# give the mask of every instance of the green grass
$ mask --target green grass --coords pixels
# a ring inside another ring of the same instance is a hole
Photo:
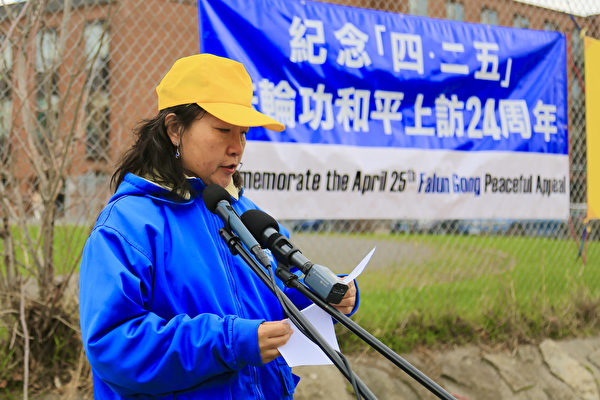
[[[521,237],[430,235],[403,235],[397,236],[365,234],[344,236],[379,241],[412,248],[411,256],[392,261],[380,268],[366,269],[359,279],[361,301],[360,310],[353,318],[362,326],[396,351],[407,351],[419,345],[457,344],[476,341],[500,342],[533,341],[542,337],[562,337],[600,333],[600,242],[588,242],[586,265],[577,255],[579,243],[572,240]],[[54,240],[55,248],[54,257],[56,274],[66,273],[77,260],[88,233],[88,228],[68,226],[57,226]],[[340,340],[347,352],[361,347],[364,343],[338,325]],[[16,257],[26,263],[28,255],[20,247]],[[37,234],[36,228],[31,228],[30,235],[34,238]],[[16,232],[15,237],[23,241],[23,233]],[[326,242],[327,234],[317,234]]]
[[[359,278],[361,301],[360,309],[354,318],[358,323],[396,351],[407,351],[419,345],[457,344],[476,341],[513,343],[517,341],[533,341],[542,337],[566,337],[600,332],[600,243],[590,241],[587,252],[587,265],[577,256],[578,244],[571,240],[517,237],[435,236],[390,236],[382,239],[415,246],[431,254],[425,260],[415,256],[416,261],[404,259],[383,268],[368,270]],[[344,348],[354,349],[363,345],[358,339],[339,326]]]
[[[53,242],[53,263],[56,275],[60,275],[68,273],[78,261],[81,251],[89,233],[89,227],[76,226],[72,225],[60,225],[55,227]],[[25,230],[15,226],[11,227],[11,232],[14,243],[16,259],[21,265],[26,265],[32,268],[35,264],[33,261],[36,256],[41,261],[43,252],[43,241],[40,239],[39,226],[35,225],[30,225]],[[0,239],[0,254],[4,254],[5,241]],[[2,259],[1,269],[0,273],[5,274],[5,266]],[[21,267],[22,272],[27,275],[27,272]]]

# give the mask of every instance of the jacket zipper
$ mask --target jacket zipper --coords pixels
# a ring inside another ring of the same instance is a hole
[[[233,256],[225,243],[220,239],[220,247],[221,253],[225,253],[225,260],[228,282],[233,292],[233,296],[237,312],[240,317],[246,318],[238,298],[238,292],[232,272]],[[257,399],[264,399],[262,392],[258,387],[258,373],[256,367],[249,365],[252,380],[254,381],[252,387]],[[218,232],[217,216],[213,216],[214,225],[217,232]]]

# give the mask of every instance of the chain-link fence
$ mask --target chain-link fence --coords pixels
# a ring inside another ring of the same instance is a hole
[[[0,192],[5,277],[48,266],[59,275],[75,267],[89,227],[110,195],[109,180],[118,157],[132,142],[131,130],[139,120],[155,115],[155,86],[176,58],[199,52],[197,2],[188,0],[31,0],[0,6],[0,154],[3,165]],[[366,274],[363,296],[381,296],[386,302],[374,302],[380,309],[366,308],[382,315],[393,309],[400,313],[383,322],[401,328],[416,310],[426,316],[431,312],[469,316],[479,313],[489,315],[510,304],[516,314],[549,306],[559,316],[574,310],[573,303],[597,299],[600,277],[593,270],[598,268],[598,226],[593,223],[590,238],[578,257],[586,205],[586,160],[585,83],[582,33],[599,39],[600,16],[573,16],[585,12],[586,0],[579,1],[571,15],[510,0],[331,0],[332,3],[452,20],[564,32],[567,37],[567,55],[571,218],[567,220],[320,220],[284,221],[305,253],[313,260],[340,272],[350,270],[374,245],[378,248]],[[365,311],[360,318],[366,324],[373,314]],[[29,233],[11,234],[15,226]],[[69,232],[60,237],[61,228]]]

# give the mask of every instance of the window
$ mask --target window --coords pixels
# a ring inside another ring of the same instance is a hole
[[[108,152],[109,148],[110,113],[108,92],[99,91],[90,94],[86,108],[87,121],[86,128],[86,157],[91,160],[107,160],[109,156]]]
[[[12,124],[12,108],[11,85],[12,55],[12,47],[5,35],[0,35],[0,48],[2,48],[2,52],[0,56],[0,156],[3,161],[9,152],[8,145],[8,139]]]
[[[98,196],[98,194],[104,191],[108,188],[107,182],[109,181],[110,177],[106,172],[100,171],[91,171],[86,173],[81,176],[81,184],[79,187],[80,192],[85,195],[85,197],[90,199]]]
[[[66,177],[65,188],[65,201],[64,208],[69,211],[64,215],[67,219],[77,223],[88,218],[94,218],[103,207],[110,195],[110,176],[107,172],[96,170],[88,170],[83,175],[70,175]]]
[[[520,28],[529,28],[530,24],[529,19],[526,17],[519,14],[515,14],[513,18],[513,27]]]
[[[544,23],[543,29],[546,31],[560,31],[560,29],[557,23],[554,23],[556,22],[546,20]]]
[[[446,4],[446,15],[447,19],[453,20],[464,21],[464,5],[461,3],[453,0],[449,0]]]
[[[427,10],[428,4],[427,0],[409,0],[409,14],[414,15],[423,16],[427,16]]]
[[[11,119],[12,115],[12,102],[10,97],[6,98],[2,96],[0,99],[0,141],[4,142],[9,135],[11,128],[12,123]]]
[[[37,112],[37,118],[39,131],[38,134],[42,136],[42,132],[51,127],[50,124],[54,122],[57,117],[58,104],[59,98],[55,95],[49,96],[50,102],[47,101],[47,97],[43,96],[38,96],[36,100]]]
[[[58,117],[59,92],[58,85],[59,78],[58,73],[59,62],[57,48],[57,35],[55,29],[45,28],[37,32],[36,37],[36,89],[37,94],[36,98],[37,114],[37,138],[39,142],[39,150],[47,153],[50,149],[50,132],[53,132],[56,128]]]
[[[498,14],[496,10],[490,8],[484,7],[481,12],[481,23],[484,24],[493,25],[497,25],[498,23]]]
[[[110,51],[106,24],[102,21],[95,21],[86,25],[84,29],[85,55],[89,73],[87,82],[89,93],[86,109],[86,157],[91,160],[108,160],[110,121],[110,110],[109,106],[110,94],[110,71],[109,67]]]
[[[108,38],[108,34],[104,21],[96,21],[87,24],[84,29],[84,40],[86,63],[91,70],[89,79],[93,80],[91,90],[104,90],[108,91],[109,81],[109,66],[110,50]]]
[[[36,73],[37,78],[36,83],[38,92],[38,96],[45,96],[51,94],[58,95],[58,64],[57,35],[55,29],[44,29],[37,32],[36,37]]]
[[[57,37],[55,29],[48,28],[37,31],[36,38],[36,71],[41,72],[49,71],[57,61],[58,56],[57,51]]]

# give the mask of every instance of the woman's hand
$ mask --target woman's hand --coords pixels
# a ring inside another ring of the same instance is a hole
[[[287,343],[292,333],[292,330],[288,322],[283,320],[281,321],[266,321],[259,325],[258,332],[258,343],[262,361],[264,365],[281,355],[277,348]]]
[[[348,289],[342,300],[341,300],[339,304],[335,304],[329,303],[336,309],[344,314],[350,314],[354,308],[356,301],[356,287],[353,280],[348,285]]]

